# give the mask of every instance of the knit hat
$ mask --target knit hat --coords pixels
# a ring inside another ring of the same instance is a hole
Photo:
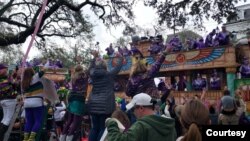
[[[222,110],[229,112],[235,110],[236,106],[236,104],[234,98],[230,96],[226,95],[227,96],[223,96],[221,100],[222,106]]]
[[[126,105],[126,109],[128,110],[132,109],[135,105],[145,106],[149,106],[154,104],[153,103],[151,96],[147,95],[149,94],[144,93],[140,93],[140,94],[135,95],[129,104]]]

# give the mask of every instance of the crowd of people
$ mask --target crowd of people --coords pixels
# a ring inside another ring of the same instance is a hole
[[[230,95],[230,91],[226,87],[223,91],[223,96],[213,104],[206,97],[206,85],[199,73],[193,84],[194,89],[201,92],[201,95],[197,95],[181,104],[177,104],[174,97],[171,93],[172,89],[162,81],[156,84],[154,80],[167,54],[173,51],[170,47],[158,52],[160,55],[153,65],[149,67],[141,53],[135,49],[131,51],[123,50],[116,54],[117,60],[117,65],[113,69],[108,70],[105,60],[103,60],[98,51],[92,51],[93,58],[88,68],[78,65],[72,70],[70,80],[67,84],[63,83],[56,85],[51,81],[44,77],[44,69],[34,70],[31,65],[27,65],[23,72],[23,79],[21,79],[20,71],[17,67],[12,73],[7,73],[7,66],[0,64],[0,103],[3,110],[3,116],[0,127],[0,141],[2,141],[5,133],[9,125],[17,104],[23,104],[24,128],[23,141],[35,141],[42,127],[46,113],[50,113],[46,105],[53,107],[52,113],[55,123],[56,133],[59,141],[73,141],[77,130],[78,131],[85,116],[90,117],[90,130],[87,136],[89,141],[149,141],[157,139],[159,141],[167,140],[172,141],[202,141],[201,129],[203,125],[209,125],[213,124],[222,125],[231,125],[250,124],[246,115],[246,105],[244,101],[245,97],[243,88],[237,89],[234,96]],[[129,54],[136,58],[136,62],[132,66],[126,86],[125,91],[126,96],[129,100],[123,97],[117,100],[114,89],[115,79],[122,67],[126,55]],[[216,70],[210,80],[213,90],[217,90],[221,88],[219,79]],[[45,68],[51,68],[62,67],[62,61],[57,65],[48,60],[46,64],[34,63]],[[214,30],[204,44],[211,44],[209,40],[218,38],[212,38]],[[229,44],[226,40],[228,34],[221,33],[225,44]],[[89,83],[93,86],[87,100],[87,95]],[[111,46],[107,50],[110,56],[114,54]],[[249,75],[248,72],[242,75],[247,79]],[[245,70],[247,68],[242,65],[241,69]],[[218,40],[221,45],[219,34]]]
[[[192,50],[201,49],[209,47],[216,47],[229,45],[231,40],[235,37],[234,36],[231,32],[227,31],[226,27],[223,25],[221,28],[221,32],[218,27],[214,29],[207,35],[205,39],[202,37],[195,39],[187,37],[185,37],[185,42],[181,41],[181,36],[180,38],[177,34],[171,39],[165,43],[163,38],[162,35],[156,35],[158,36],[147,38],[149,37],[141,37],[141,39],[135,39],[135,41],[131,43],[131,47],[129,50],[126,46],[124,47],[117,46],[117,49],[119,53],[125,56],[127,56],[133,54],[133,51],[136,44],[139,40],[149,40],[151,41],[151,45],[149,46],[148,51],[151,55],[156,55],[162,51],[166,49],[167,49],[171,52],[189,51]],[[113,57],[115,52],[115,49],[111,43],[110,46],[105,49],[106,53],[109,57]]]

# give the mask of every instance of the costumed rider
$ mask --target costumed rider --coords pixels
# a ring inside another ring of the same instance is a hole
[[[81,65],[77,65],[74,70],[71,77],[71,86],[70,93],[68,97],[67,115],[66,124],[64,125],[62,134],[60,136],[60,141],[72,141],[74,136],[73,136],[75,131],[80,127],[80,123],[82,122],[82,117],[86,111],[85,106],[85,100],[87,92],[88,81],[88,77],[86,71]]]
[[[22,85],[22,89],[24,94],[24,101],[25,117],[24,136],[24,140],[22,141],[34,141],[36,138],[37,133],[39,132],[43,125],[43,120],[46,108],[45,107],[44,102],[45,98],[49,101],[52,106],[56,103],[53,103],[59,101],[54,84],[51,80],[46,79],[44,76],[44,71],[42,71],[35,73],[35,72],[32,67],[27,67],[29,68],[25,68],[21,85]]]
[[[204,78],[203,79],[199,73],[198,72],[197,77],[193,82],[192,85],[194,90],[200,91],[204,89],[202,88],[206,88],[206,80]]]
[[[217,71],[215,69],[214,71],[211,78],[210,79],[210,86],[212,90],[220,90],[221,88],[221,80],[219,76],[218,75]]]
[[[249,58],[248,57],[244,57],[243,60],[243,64],[241,65],[239,70],[241,74],[241,78],[250,78],[250,69]]]
[[[17,74],[14,72],[13,74],[9,74],[9,76],[7,72],[8,67],[3,64],[0,64],[0,106],[2,107],[3,111],[3,117],[0,124],[0,140],[2,141],[4,137],[5,132],[8,130],[8,127],[15,111],[15,109],[17,102],[16,98],[18,94],[16,89],[17,87],[17,83],[15,83],[16,81],[13,77],[14,74]]]

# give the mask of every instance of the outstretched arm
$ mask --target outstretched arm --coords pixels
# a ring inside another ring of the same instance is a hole
[[[155,75],[159,72],[160,68],[166,57],[167,53],[168,52],[163,52],[160,57],[151,67],[151,68],[148,72],[147,76],[148,78],[152,78],[156,76]]]
[[[96,59],[99,55],[100,54],[96,51],[91,51],[92,56],[93,54],[93,59],[91,60],[90,65],[88,70],[88,74],[89,74],[91,69],[95,67],[95,61]]]
[[[119,73],[122,67],[123,63],[124,57],[119,57],[117,61],[117,63],[118,65],[111,70],[110,73],[110,74],[115,75]]]

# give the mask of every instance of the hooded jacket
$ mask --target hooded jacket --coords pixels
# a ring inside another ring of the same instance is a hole
[[[175,124],[174,119],[170,118],[165,118],[160,116],[154,115],[150,115],[139,119],[124,133],[121,133],[116,122],[112,120],[108,122],[107,126],[108,132],[108,140],[111,141],[155,141],[153,140],[162,141],[175,141],[176,139]]]

